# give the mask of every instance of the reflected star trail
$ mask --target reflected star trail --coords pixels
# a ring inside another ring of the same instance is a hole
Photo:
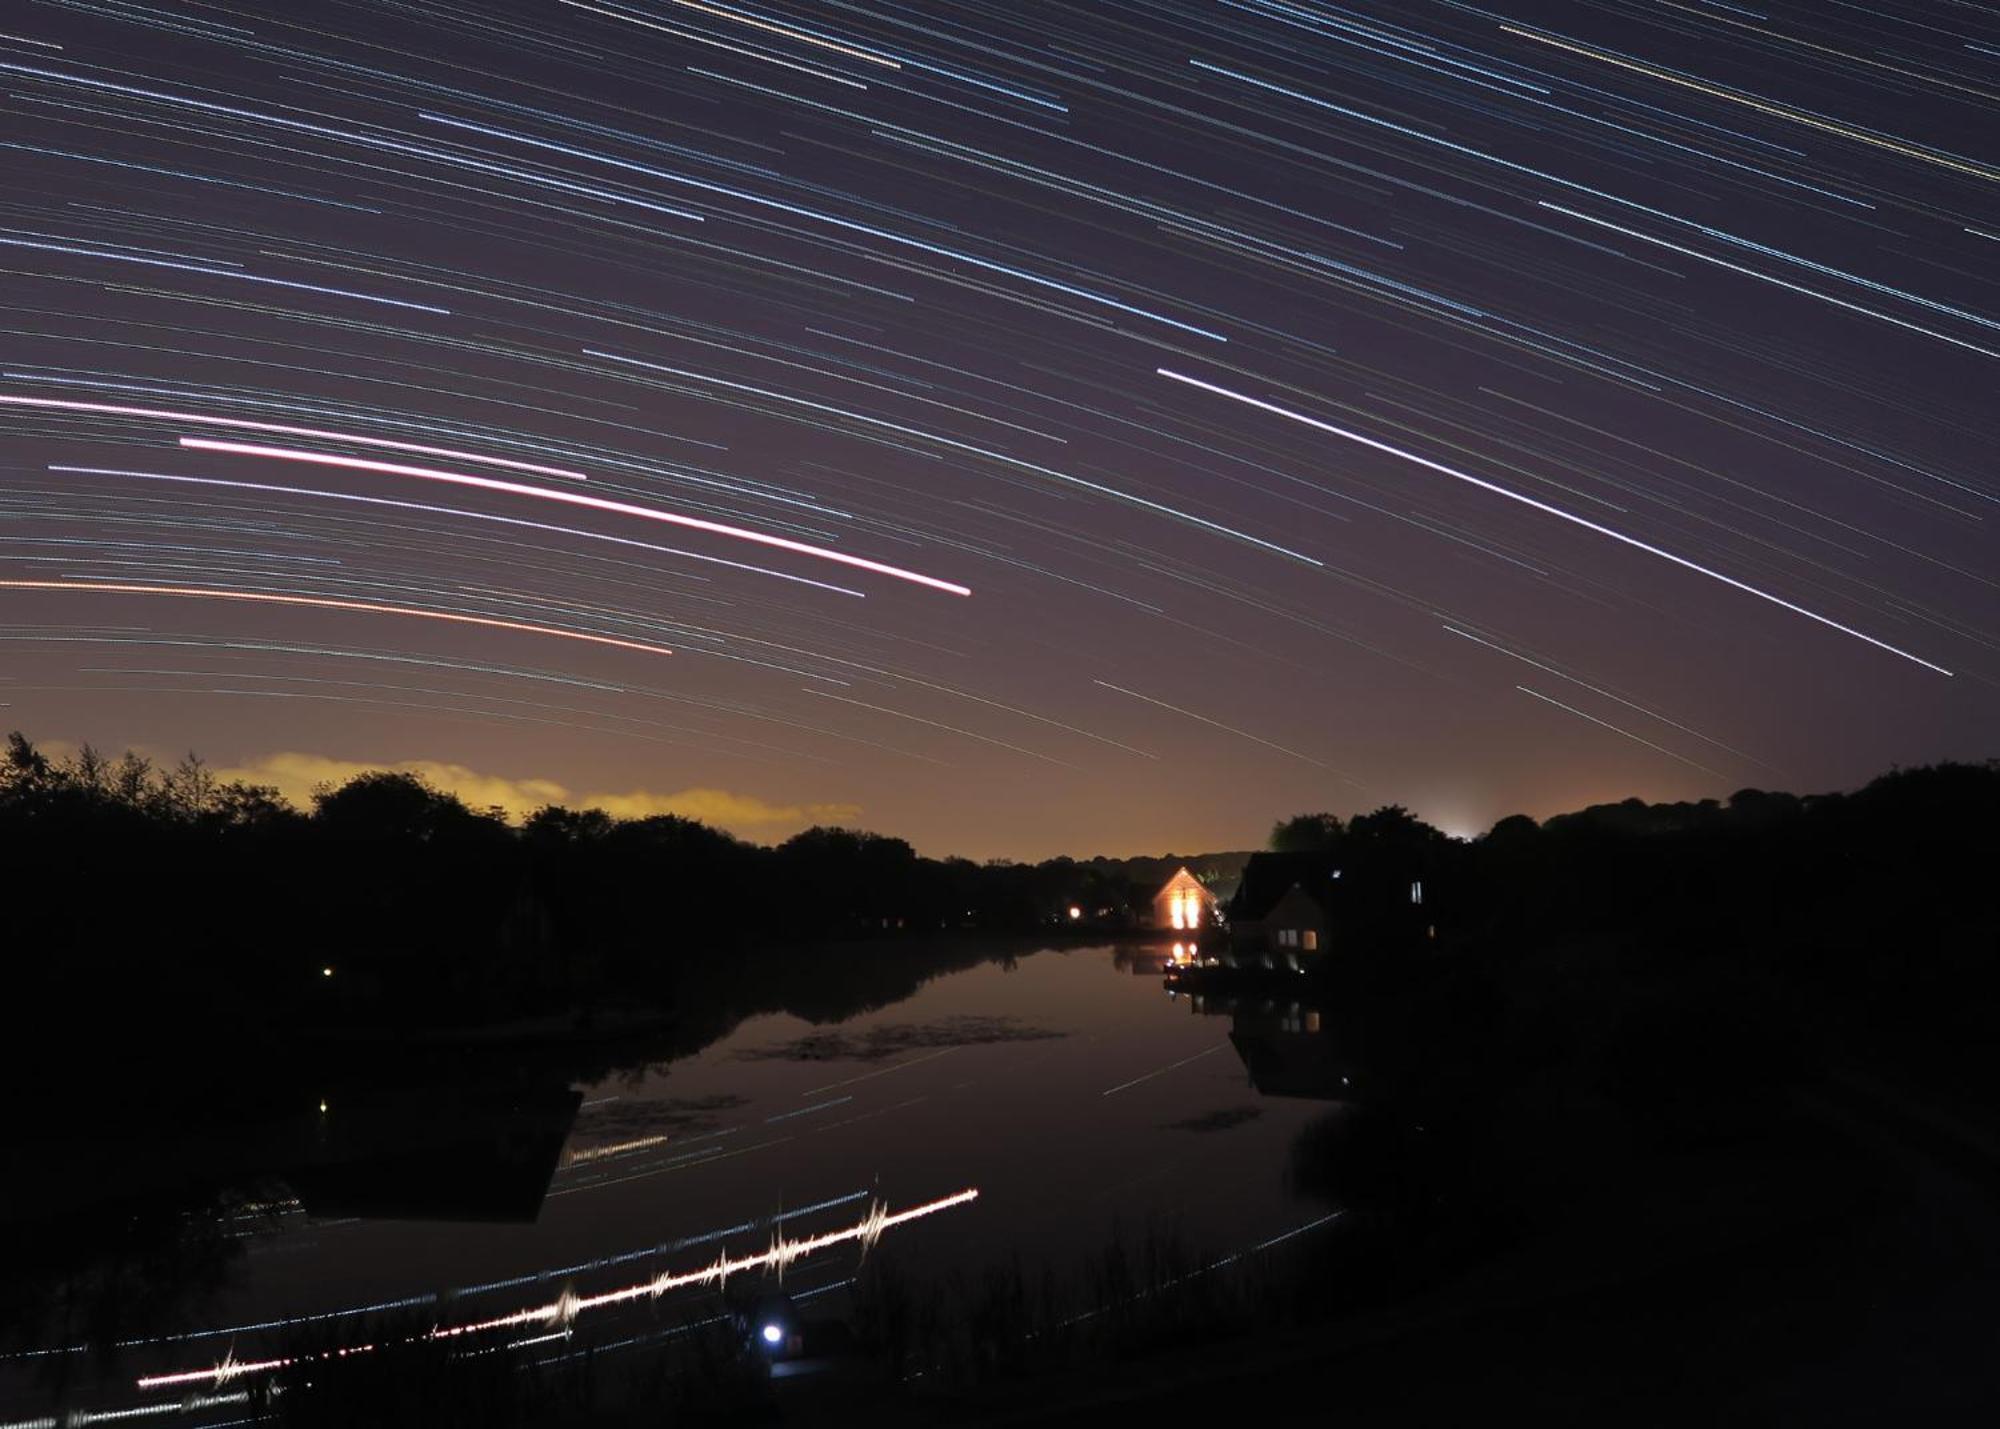
[[[1987,756],[2000,708],[1995,382],[2000,380],[2000,24],[1979,8],[1422,0],[1114,0],[1043,6],[855,0],[543,0],[296,7],[232,0],[117,7],[24,0],[0,31],[0,700],[37,742],[200,752],[220,767],[427,761],[575,789],[724,789],[770,807],[842,807],[930,852],[1015,857],[1250,846],[1280,813],[1396,802],[1459,829],[1610,797],[1717,798],[1777,776],[1802,789],[1850,785],[1892,764]],[[356,679],[360,661],[422,682]]]

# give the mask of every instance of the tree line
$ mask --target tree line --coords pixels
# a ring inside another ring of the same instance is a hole
[[[1154,890],[1119,861],[1021,863],[921,858],[906,841],[849,829],[816,827],[769,848],[676,815],[618,820],[597,809],[541,808],[516,826],[499,809],[479,809],[409,773],[376,771],[318,789],[302,810],[268,787],[222,780],[197,756],[163,768],[132,752],[113,759],[90,747],[52,758],[16,731],[0,752],[0,856],[13,889],[6,901],[9,973],[17,990],[50,998],[88,988],[102,1001],[115,985],[164,996],[198,983],[208,998],[271,1003],[391,999],[408,1009],[450,1007],[470,1016],[567,997],[653,992],[673,985],[688,962],[755,947],[965,931],[1024,933],[1072,923],[1101,927],[1131,923]]]
[[[215,1005],[390,1000],[402,1007],[483,1014],[557,999],[670,990],[690,962],[757,947],[959,932],[1035,933],[1076,922],[1100,930],[1139,922],[1159,881],[1152,861],[1051,859],[1034,865],[920,857],[906,841],[847,829],[815,827],[768,848],[674,815],[621,820],[594,809],[543,808],[516,825],[407,773],[371,772],[319,791],[299,810],[269,788],[220,780],[194,755],[171,767],[85,748],[55,759],[15,732],[0,753],[0,866],[6,869],[7,974],[17,992],[51,998],[119,984],[173,1001],[195,993]],[[1539,822],[1517,814],[1475,840],[1452,839],[1395,805],[1355,816],[1299,814],[1272,828],[1273,851],[1325,853],[1389,897],[1421,877],[1440,955],[1471,946],[1489,961],[1570,944],[1672,952],[1682,965],[1732,957],[1742,966],[1890,988],[1988,977],[1995,955],[1994,854],[2000,834],[2000,762],[1896,770],[1851,793],[1801,796],[1744,789],[1723,802],[1606,804]],[[1219,855],[1210,864],[1226,876],[1241,858]]]

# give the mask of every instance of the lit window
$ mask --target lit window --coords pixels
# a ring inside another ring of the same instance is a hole
[[[1413,905],[1421,905],[1423,901],[1423,886],[1421,880],[1411,882],[1410,898]]]
[[[1301,947],[1307,951],[1316,951],[1318,947],[1318,932],[1314,928],[1303,931]]]

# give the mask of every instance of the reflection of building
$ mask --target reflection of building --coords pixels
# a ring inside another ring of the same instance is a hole
[[[1113,967],[1139,977],[1158,977],[1174,965],[1172,955],[1164,948],[1149,944],[1118,944],[1113,951]]]
[[[1242,1060],[1254,1088],[1262,1095],[1338,1100],[1351,1094],[1350,1076],[1335,1056],[1333,1040],[1321,1031],[1321,1012],[1293,1004],[1286,1008],[1255,1012],[1238,1011],[1233,1018],[1230,1042]]]
[[[531,1223],[536,1219],[581,1101],[581,1094],[563,1085],[488,1096],[449,1092],[379,1097],[324,1107],[311,1155],[283,1174],[312,1216]]]
[[[1183,865],[1154,896],[1152,912],[1152,927],[1180,931],[1194,931],[1214,925],[1216,901],[1214,895]]]
[[[1190,998],[1191,1010],[1198,1015],[1226,1015],[1231,1018],[1230,1043],[1243,1063],[1252,1085],[1260,1095],[1335,1100],[1351,1099],[1355,1093],[1352,1067],[1336,1057],[1334,1040],[1323,1028],[1320,1009],[1293,1000],[1205,996],[1198,994]]]

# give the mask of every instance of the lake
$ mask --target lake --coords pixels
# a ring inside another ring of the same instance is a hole
[[[205,1255],[153,1258],[147,1274],[190,1281],[145,1286],[161,1313],[112,1319],[124,1347],[107,1361],[50,1332],[7,1358],[0,1425],[48,1412],[59,1368],[64,1406],[161,1409],[174,1394],[240,1389],[245,1381],[200,1377],[227,1356],[251,1364],[295,1352],[302,1336],[358,1344],[385,1313],[456,1327],[521,1315],[517,1323],[474,1332],[517,1343],[561,1330],[524,1314],[565,1294],[582,1297],[562,1349],[637,1342],[716,1303],[708,1286],[593,1305],[592,1298],[734,1257],[768,1254],[775,1238],[834,1241],[784,1265],[786,1290],[833,1313],[862,1256],[871,1208],[895,1214],[971,1190],[978,1195],[881,1229],[877,1250],[918,1280],[1006,1265],[1075,1275],[1114,1242],[1162,1237],[1204,1264],[1327,1220],[1334,1208],[1291,1187],[1287,1165],[1300,1131],[1330,1113],[1341,1082],[1311,1012],[1279,996],[1220,1002],[1167,993],[1157,946],[1071,946],[989,956],[955,946],[867,953],[836,949],[768,963],[770,987],[687,994],[690,1019],[729,1000],[750,1014],[719,1013],[716,1039],[681,1054],[570,1080],[492,1073],[497,1091],[329,1077],[329,1088],[246,1138],[281,1149],[265,1175],[247,1174]],[[133,1169],[164,1159],[110,1125],[93,1144]],[[225,1403],[167,1416],[186,1424],[228,1423],[242,1408]],[[255,1168],[260,1152],[218,1144],[214,1156]],[[847,958],[861,987],[839,990]],[[186,1376],[142,1389],[141,1376]]]

